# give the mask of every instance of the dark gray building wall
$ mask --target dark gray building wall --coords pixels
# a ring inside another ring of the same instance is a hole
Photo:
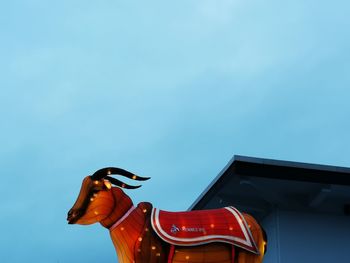
[[[268,239],[267,246],[267,250],[264,259],[264,263],[280,263],[280,242],[279,219],[278,212],[276,209],[275,211],[269,214],[261,223],[263,227],[267,234]]]
[[[319,263],[342,262],[350,262],[350,217],[342,215],[320,214],[292,211],[285,211],[276,209],[263,219],[261,223],[268,235],[268,245],[267,252],[264,259],[264,263],[306,263],[315,262]]]
[[[279,232],[280,262],[287,263],[298,262],[302,263],[311,262],[325,263],[334,262],[350,262],[350,218],[346,216],[295,212],[289,211],[278,211]]]

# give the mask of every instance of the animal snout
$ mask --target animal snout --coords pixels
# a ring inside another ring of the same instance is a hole
[[[79,211],[71,209],[71,211],[70,209],[67,215],[67,218],[68,224],[74,224],[77,220],[79,217],[79,213],[80,215]]]

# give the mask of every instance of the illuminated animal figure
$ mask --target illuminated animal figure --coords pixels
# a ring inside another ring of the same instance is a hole
[[[235,262],[242,263],[261,263],[266,249],[266,235],[254,218],[247,214],[242,214],[233,207],[211,210],[204,210],[185,212],[168,212],[155,209],[149,202],[141,202],[135,207],[132,201],[121,188],[134,189],[141,186],[132,186],[122,182],[110,176],[112,174],[118,174],[140,182],[150,178],[140,177],[120,168],[102,168],[90,176],[85,177],[78,197],[75,203],[68,213],[67,219],[69,224],[90,224],[98,222],[109,230],[120,263],[178,263],[182,262],[201,263],[231,263]]]

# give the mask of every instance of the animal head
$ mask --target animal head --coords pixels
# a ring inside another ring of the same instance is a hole
[[[141,181],[148,180],[148,177],[141,177],[122,169],[113,167],[108,167],[99,170],[90,176],[86,176],[83,180],[80,192],[75,203],[68,213],[67,219],[69,224],[90,224],[100,222],[110,215],[116,205],[118,205],[113,191],[117,188],[111,186],[114,185],[121,188],[130,189],[140,188],[140,185],[134,186],[130,185],[110,176],[113,174],[120,175],[134,180]],[[116,193],[120,195],[125,195],[122,190],[118,189],[120,191],[114,191]]]

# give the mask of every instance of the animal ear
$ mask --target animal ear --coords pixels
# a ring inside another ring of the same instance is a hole
[[[110,183],[108,180],[104,180],[104,185],[105,185],[107,189],[111,189],[112,187],[111,181]]]

